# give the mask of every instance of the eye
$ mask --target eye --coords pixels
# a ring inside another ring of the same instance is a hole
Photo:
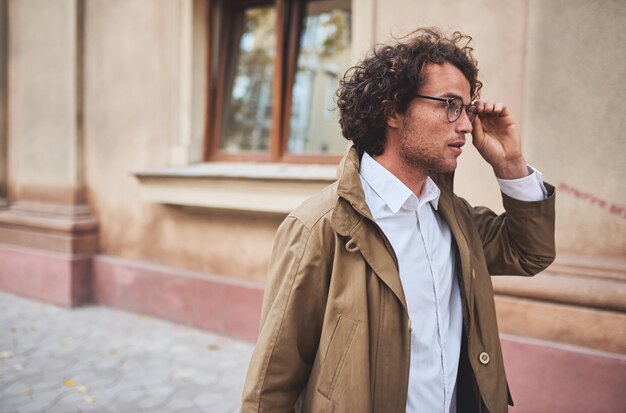
[[[463,106],[461,100],[457,98],[454,98],[450,103],[450,107],[453,112],[456,115],[454,116],[459,115]]]

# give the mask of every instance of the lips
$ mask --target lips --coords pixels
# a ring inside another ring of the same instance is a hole
[[[464,140],[457,140],[459,141],[455,141],[447,145],[450,148],[458,155],[460,155],[462,152],[462,146],[464,146],[465,142]]]
[[[455,147],[460,149],[463,145],[464,147],[465,141],[463,140],[457,140],[459,141],[455,141],[449,144],[448,145],[448,146]]]

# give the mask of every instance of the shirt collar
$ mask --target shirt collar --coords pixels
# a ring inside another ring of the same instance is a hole
[[[440,190],[431,178],[427,177],[425,184],[419,197],[418,197],[403,183],[398,178],[376,161],[368,154],[364,152],[360,165],[359,173],[368,184],[391,210],[395,214],[403,207],[412,210],[417,210],[425,203],[430,202],[433,208],[437,211],[440,194]]]

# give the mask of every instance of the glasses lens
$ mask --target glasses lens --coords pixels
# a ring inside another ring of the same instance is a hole
[[[477,114],[477,110],[475,106],[472,104],[466,108],[466,112],[470,122],[473,122]]]
[[[459,98],[454,98],[449,102],[448,111],[448,119],[450,122],[454,122],[460,117],[462,109],[463,109],[463,103],[461,99]]]

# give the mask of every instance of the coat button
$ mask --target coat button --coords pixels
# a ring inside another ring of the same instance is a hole
[[[490,359],[490,358],[488,354],[489,353],[483,352],[479,354],[479,360],[482,364],[486,365],[489,363]]]

